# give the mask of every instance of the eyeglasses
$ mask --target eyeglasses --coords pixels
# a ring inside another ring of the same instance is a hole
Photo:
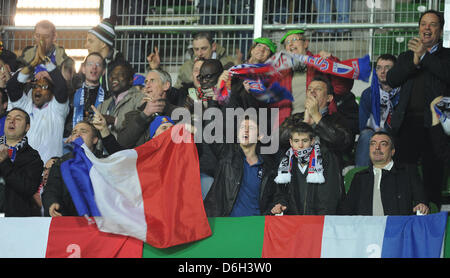
[[[47,90],[49,87],[49,85],[42,85],[36,84],[32,84],[31,86],[33,89],[40,88],[43,90]]]
[[[285,44],[287,45],[291,43],[291,42],[293,43],[297,41],[306,41],[306,39],[302,38],[293,38],[290,40],[285,40]]]
[[[101,64],[97,62],[98,63],[91,62],[87,62],[86,64],[87,66],[91,66],[96,65],[98,67],[102,66],[102,64]]]
[[[199,81],[206,80],[211,80],[220,74],[220,71],[219,73],[207,74],[203,75],[199,74],[197,77],[197,78]]]
[[[382,67],[384,66],[376,66],[376,71],[382,71],[384,69],[386,71],[388,71],[393,67],[389,65],[385,65],[387,66]]]

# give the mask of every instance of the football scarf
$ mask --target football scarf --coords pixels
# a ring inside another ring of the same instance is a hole
[[[443,97],[434,107],[435,111],[444,131],[447,135],[448,136],[450,136],[450,97]]]
[[[285,184],[291,182],[291,175],[293,164],[293,160],[295,156],[298,161],[298,166],[301,170],[301,164],[308,164],[308,172],[306,180],[309,183],[324,183],[325,181],[323,173],[322,159],[320,151],[320,146],[317,141],[313,146],[300,150],[294,150],[291,148],[286,152],[279,165],[278,174],[274,181],[278,184]]]
[[[371,114],[367,125],[374,130],[381,128],[385,128],[385,124],[390,126],[390,122],[394,106],[398,103],[397,93],[400,91],[400,87],[392,89],[389,93],[380,89],[379,81],[374,68],[373,73],[371,87]]]
[[[281,79],[283,70],[300,68],[302,63],[312,67],[324,73],[330,74],[346,78],[362,80],[367,82],[370,76],[370,58],[368,54],[362,58],[358,58],[337,62],[323,58],[317,55],[313,56],[288,53],[284,51],[281,51],[272,56],[265,64],[243,64],[235,66],[229,69],[230,77],[236,76],[245,80],[250,80],[251,93],[257,99],[267,103],[271,103],[286,99],[293,101],[292,94],[278,83]],[[226,102],[229,97],[231,87],[230,82],[226,83],[222,81],[219,88],[217,99],[221,102]]]
[[[83,121],[84,117],[85,106],[86,100],[89,96],[85,96],[85,88],[88,86],[84,83],[83,82],[83,86],[76,91],[74,95],[74,99],[73,104],[74,102],[73,123],[73,127],[76,127],[75,126],[78,122]],[[96,99],[94,106],[97,107],[104,101],[105,94],[104,90],[100,85],[99,87]],[[91,107],[87,107],[88,110]]]
[[[26,136],[24,136],[20,142],[14,146],[11,146],[7,145],[6,140],[6,136],[4,135],[0,137],[0,145],[6,145],[8,148],[8,154],[12,162],[14,162],[16,157],[17,151],[18,151],[24,147],[28,140]]]

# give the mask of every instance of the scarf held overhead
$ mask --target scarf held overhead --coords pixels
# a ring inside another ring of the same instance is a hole
[[[235,66],[229,69],[230,77],[235,76],[252,81],[250,93],[258,99],[268,103],[279,101],[283,99],[288,99],[293,100],[289,91],[278,84],[282,77],[281,71],[296,68],[301,64],[305,64],[314,68],[324,73],[351,79],[356,79],[368,82],[371,71],[369,54],[361,58],[356,58],[338,62],[318,56],[313,56],[297,54],[293,54],[282,51],[272,56],[265,64],[243,64]],[[226,82],[222,81],[219,88],[218,100],[222,102],[226,102],[229,96],[229,90],[231,89],[230,82]]]

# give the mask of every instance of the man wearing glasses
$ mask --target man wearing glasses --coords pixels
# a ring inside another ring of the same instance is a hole
[[[60,71],[48,56],[43,56],[42,45],[39,43],[35,56],[29,64],[18,72],[7,82],[7,90],[9,98],[8,110],[17,107],[26,111],[30,116],[31,127],[27,134],[29,144],[33,148],[38,151],[41,157],[42,161],[47,161],[53,157],[60,157],[63,153],[63,133],[66,116],[68,115],[69,109],[68,93],[66,82]],[[33,75],[37,66],[43,67],[45,69]],[[31,89],[27,92],[25,85],[31,81]]]
[[[292,92],[294,99],[291,114],[300,113],[305,111],[305,106],[306,90],[309,84],[314,77],[320,75],[324,75],[324,74],[311,67],[307,67],[306,65],[301,64],[289,74],[286,77],[283,85]],[[308,50],[309,42],[305,35],[305,30],[300,29],[298,30],[291,30],[284,35],[280,42],[288,53],[307,55],[312,56],[315,55]],[[336,100],[331,105],[335,107],[329,107],[334,112],[337,110],[335,103],[345,96],[349,96],[348,94],[351,90],[353,86],[353,80],[335,76],[327,75],[327,77],[331,82],[333,86]],[[330,59],[334,61],[339,61],[338,58],[325,51],[320,51],[318,55],[324,58]]]
[[[92,104],[97,107],[106,99],[105,91],[100,84],[100,79],[104,73],[106,64],[101,54],[97,52],[93,52],[88,54],[81,66],[81,71],[84,76],[84,81],[81,88],[78,89],[74,94],[72,127],[75,127],[76,124],[81,121],[88,121],[93,114],[91,107]]]

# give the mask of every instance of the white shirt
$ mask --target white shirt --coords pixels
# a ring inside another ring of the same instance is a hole
[[[373,201],[373,216],[383,216],[384,214],[382,202],[381,197],[380,185],[381,183],[382,173],[382,169],[390,171],[392,169],[394,162],[391,160],[389,163],[382,168],[379,168],[373,167],[374,177]]]
[[[33,104],[32,95],[32,89],[26,94],[24,93],[22,97],[16,102],[8,101],[8,111],[15,107],[21,108],[29,114],[30,118],[30,128],[26,135],[28,138],[29,145],[34,149],[38,151],[44,164],[52,157],[61,157],[63,154],[63,136],[65,120],[69,112],[69,103],[68,99],[65,103],[60,103],[53,97],[51,101],[45,104],[39,109]]]

